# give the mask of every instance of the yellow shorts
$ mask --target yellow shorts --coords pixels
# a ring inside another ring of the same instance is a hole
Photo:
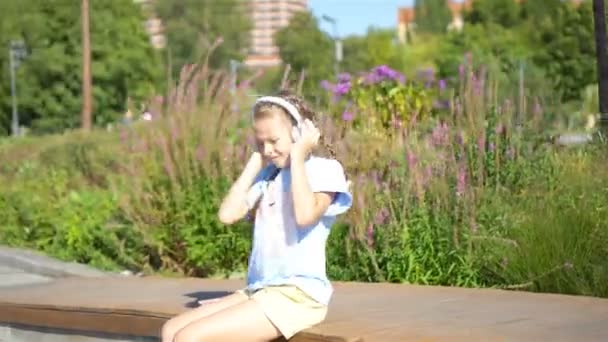
[[[249,298],[254,300],[260,305],[269,321],[277,328],[286,339],[289,339],[297,333],[313,326],[323,321],[327,314],[327,305],[317,302],[297,287],[290,285],[285,285],[281,286],[271,286],[253,291],[246,289],[237,290],[237,293],[241,293]]]

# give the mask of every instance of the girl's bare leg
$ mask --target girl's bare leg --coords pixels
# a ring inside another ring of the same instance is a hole
[[[173,342],[176,334],[180,330],[191,323],[225,309],[239,304],[248,300],[247,296],[241,293],[233,293],[235,294],[228,295],[217,300],[206,302],[201,302],[202,306],[185,312],[171,319],[164,324],[162,328],[162,342]]]
[[[257,302],[253,300],[248,300],[239,304],[232,306],[191,323],[179,331],[175,337],[175,342],[206,341],[271,341],[282,336],[278,329],[270,322]]]

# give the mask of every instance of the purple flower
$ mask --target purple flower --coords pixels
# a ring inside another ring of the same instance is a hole
[[[463,108],[461,103],[457,98],[454,103],[454,112],[457,117],[458,117],[462,116],[463,112]]]
[[[415,154],[410,150],[408,148],[407,153],[407,160],[410,170],[414,168],[415,167],[417,163],[417,159]]]
[[[369,73],[364,76],[364,82],[366,85],[370,85],[378,83],[382,81],[382,77],[374,73]]]
[[[463,79],[465,74],[465,68],[464,64],[460,64],[458,69],[459,71],[459,75],[461,79]]]
[[[482,135],[478,137],[477,142],[477,146],[480,152],[485,152],[485,148],[486,140],[485,142],[485,137],[482,133]]]
[[[342,96],[346,94],[347,94],[351,87],[351,83],[349,82],[345,82],[347,83],[340,83],[335,86],[333,90],[335,96]]]
[[[250,134],[247,135],[246,140],[248,145],[253,146],[256,144],[256,139],[254,135],[250,133]]]
[[[489,145],[489,150],[490,152],[494,152],[495,148],[495,145],[492,141]]]
[[[433,170],[431,166],[430,165],[426,167],[425,170],[422,183],[423,186],[426,186],[432,177],[433,173]]]
[[[237,88],[241,89],[245,89],[250,88],[251,84],[250,80],[244,80],[238,84]]]
[[[450,101],[448,100],[434,100],[433,103],[433,107],[437,109],[446,109],[450,107]]]
[[[445,79],[440,79],[438,82],[438,86],[440,91],[442,91],[446,89],[447,85],[447,83]]]
[[[381,65],[372,69],[370,73],[365,76],[365,84],[373,84],[378,83],[385,80],[391,80],[403,83],[405,82],[405,76],[399,72],[390,68],[386,65]]]
[[[366,237],[368,245],[368,246],[372,247],[374,243],[373,234],[374,236],[374,226],[371,222],[367,227],[366,232]]]
[[[343,83],[350,82],[351,78],[351,75],[348,73],[342,73],[337,76],[338,83]]]
[[[467,183],[466,180],[466,167],[462,164],[459,168],[457,177],[456,192],[456,196],[460,196],[464,195],[466,188]]]
[[[374,219],[374,223],[377,225],[385,224],[390,214],[388,209],[384,207],[379,211],[377,212]]]
[[[345,121],[352,121],[354,118],[354,113],[347,110],[345,110],[342,114],[342,119]]]
[[[195,155],[196,153],[196,158],[199,162],[203,161],[206,155],[206,153],[205,148],[201,145],[199,145],[196,149]]]
[[[428,83],[434,81],[435,79],[435,72],[433,68],[426,68],[428,69],[421,70],[417,72],[417,76],[419,79],[424,80]]]
[[[502,134],[504,131],[504,127],[500,122],[495,128],[495,133],[498,135]]]
[[[473,81],[473,90],[475,95],[481,95],[483,89],[484,81],[483,79],[478,78],[474,77],[472,81]]]
[[[320,86],[324,89],[328,91],[333,91],[334,87],[334,85],[329,82],[330,81],[324,80],[320,82]]]
[[[391,122],[393,126],[394,127],[398,129],[402,128],[403,124],[403,122],[400,118],[396,117],[392,119]]]
[[[433,129],[431,136],[431,143],[435,146],[446,146],[448,143],[448,137],[449,129],[448,125],[444,122],[443,122],[439,124]]]

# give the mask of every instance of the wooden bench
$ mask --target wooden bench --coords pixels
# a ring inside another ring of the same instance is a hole
[[[336,282],[334,295],[326,321],[321,324],[295,336],[292,341],[475,341],[531,340],[608,341],[608,299],[481,289],[471,289],[391,284],[344,283]],[[98,278],[61,278],[46,284],[18,287],[0,288],[0,326],[31,327],[79,332],[97,332],[127,336],[157,336],[164,321],[180,312],[197,305],[198,300],[222,296],[242,287],[244,281],[148,277],[102,277]]]

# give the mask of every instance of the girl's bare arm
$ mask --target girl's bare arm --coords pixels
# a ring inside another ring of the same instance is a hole
[[[221,222],[225,224],[231,224],[241,219],[246,215],[250,208],[247,202],[247,192],[252,185],[255,178],[262,169],[263,165],[263,160],[261,154],[258,152],[254,152],[250,158],[238,179],[234,182],[225,198],[223,200],[218,215]]]

